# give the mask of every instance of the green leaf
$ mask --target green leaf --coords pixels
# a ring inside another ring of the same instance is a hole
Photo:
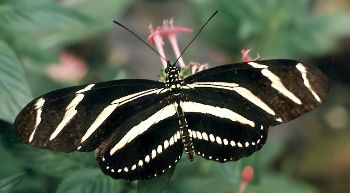
[[[188,174],[176,172],[177,176],[174,176],[174,180],[169,185],[166,190],[170,192],[195,193],[201,193],[224,192],[234,192],[234,188],[238,186],[240,177],[240,164],[235,162],[227,163],[219,163],[206,160],[200,158],[195,161],[201,160],[200,162],[194,164],[201,164],[202,161],[206,163],[205,165],[209,164],[209,170],[204,172],[200,174],[194,174],[199,171],[193,171],[192,174]],[[183,166],[187,169],[192,169],[193,163],[189,166]]]
[[[24,0],[26,1],[20,0],[4,0],[0,1],[0,2],[4,2],[2,4],[6,5],[10,5],[18,7],[36,7],[44,5],[42,4],[50,3],[55,1],[57,0]]]
[[[111,28],[114,24],[113,25],[113,20],[118,18],[126,9],[133,1],[125,0],[121,0],[117,1],[113,0],[103,0],[99,1],[91,0],[85,0],[71,5],[71,9],[80,14],[90,19],[88,22],[84,22],[84,25],[78,26],[74,26],[68,29],[60,29],[52,33],[50,33],[42,37],[38,41],[39,46],[45,48],[67,43],[71,44],[75,42],[83,40],[87,38],[92,37]]]
[[[35,49],[41,49],[55,46],[59,43],[62,43],[62,39],[58,39],[58,37],[65,36],[65,42],[82,39],[97,33],[96,31],[106,24],[102,24],[68,7],[66,7],[54,2],[47,2],[36,6],[17,4],[7,4],[3,6],[0,6],[0,36],[10,40],[18,46],[27,48],[26,45],[30,45],[29,50],[34,46]]]
[[[1,105],[0,108],[0,119],[5,120],[9,122],[13,122],[20,109],[33,98],[27,81],[25,75],[23,68],[20,63],[14,51],[5,44],[0,41],[0,91],[1,89],[0,96]]]
[[[78,28],[84,25],[84,21],[89,19],[80,14],[67,8],[63,7],[53,3],[47,3],[40,6],[35,7],[15,6],[0,6],[0,30],[11,33],[16,31],[16,34],[21,33],[40,33],[41,36],[43,33],[54,32],[55,30],[70,29]]]
[[[71,5],[71,8],[82,14],[91,18],[94,20],[96,20],[113,25],[114,25],[112,21],[114,19],[118,19],[117,17],[126,10],[126,8],[134,2],[134,0],[117,0],[119,1],[111,0],[98,0],[100,1],[92,0],[85,0],[83,1],[77,1],[76,3]]]
[[[263,193],[282,193],[280,192],[287,193],[317,193],[318,191],[313,187],[312,186],[302,182],[297,181],[282,175],[273,174],[265,173],[263,177],[262,183],[256,186],[250,186],[248,185],[246,192]]]
[[[286,147],[286,145],[281,139],[273,138],[274,139],[269,139],[268,141],[262,149],[255,153],[254,153],[252,157],[257,157],[259,162],[259,166],[262,167],[267,167],[273,162],[282,154]]]
[[[138,181],[138,185],[137,190],[138,188],[138,193],[158,193],[162,192],[162,191],[169,182],[174,172],[175,167],[174,167],[170,169],[170,170],[158,177],[150,179],[151,180],[142,180]]]
[[[332,51],[336,46],[339,39],[350,35],[350,26],[349,13],[340,12],[328,14],[321,12],[315,12],[311,11],[314,5],[311,0],[298,0],[292,1],[276,0],[254,1],[237,0],[233,4],[231,0],[214,1],[204,0],[191,0],[196,7],[192,9],[200,19],[205,19],[208,14],[215,8],[220,10],[220,21],[213,22],[206,29],[205,36],[208,36],[208,40],[225,50],[233,56],[238,57],[239,51],[243,48],[250,48],[254,51],[258,52],[264,58],[291,58],[295,57],[300,58],[309,55],[317,55]],[[220,33],[220,38],[216,38],[218,33]]]
[[[120,186],[119,182],[115,180],[110,177],[105,175],[98,169],[82,169],[84,170],[79,170],[72,173],[68,176],[60,183],[56,192],[57,193],[115,193],[120,191]]]
[[[24,173],[20,173],[15,175],[14,175],[7,178],[3,179],[0,180],[0,193],[8,193],[13,192],[12,189],[22,181],[24,177]]]
[[[86,169],[97,168],[95,160],[93,153],[74,152],[70,153],[53,152],[53,151],[36,148],[23,145],[19,145],[23,147],[22,149],[18,149],[17,154],[24,162],[23,164],[35,170],[46,174],[51,176],[60,177],[64,177],[68,175],[73,171],[81,170],[82,169]]]

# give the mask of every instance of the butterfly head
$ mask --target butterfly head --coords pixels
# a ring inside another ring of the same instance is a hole
[[[178,66],[177,67],[175,63],[173,64],[170,63],[170,61],[167,61],[167,67],[165,68],[165,72],[168,79],[170,79],[170,77],[176,77],[178,79],[179,76],[178,76],[180,72],[180,68]],[[173,76],[170,76],[171,75]]]

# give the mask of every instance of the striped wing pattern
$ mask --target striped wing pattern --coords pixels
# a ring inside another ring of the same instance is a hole
[[[149,108],[142,112],[138,112],[125,123],[115,130],[115,131],[97,150],[97,160],[103,171],[107,174],[115,178],[123,178],[128,180],[143,179],[147,179],[158,176],[176,165],[176,164],[181,157],[183,152],[183,145],[180,139],[180,133],[178,130],[179,125],[174,107],[171,105],[166,105],[160,104]],[[120,133],[121,130],[126,131],[126,133]]]
[[[221,96],[221,100],[230,100],[226,98],[235,97],[234,101],[226,101],[230,103],[246,103],[253,104],[255,109],[260,108],[268,119],[271,126],[292,120],[300,115],[313,109],[322,103],[328,92],[328,80],[322,72],[310,65],[303,64],[297,61],[291,60],[283,60],[265,60],[254,62],[226,65],[213,68],[200,72],[185,79],[186,85],[196,91],[199,90],[205,93],[214,93]]]
[[[67,88],[47,93],[31,102],[20,112],[15,121],[15,126],[19,137],[22,141],[31,145],[64,152],[71,152],[76,150],[83,151],[91,151],[95,149],[126,119],[133,114],[134,111],[139,111],[156,104],[160,101],[163,95],[158,93],[162,90],[162,84],[158,82],[145,80],[120,80],[114,81]]]
[[[233,96],[226,96],[227,100],[223,99],[219,100],[222,96],[210,93],[205,93],[201,91],[192,91],[188,94],[189,98],[189,101],[181,103],[186,116],[196,152],[196,154],[208,159],[223,162],[235,160],[250,155],[261,148],[266,141],[268,129],[268,123],[262,110],[256,108],[253,104],[233,102],[239,100]],[[199,94],[205,96],[201,98],[195,96]]]
[[[184,79],[180,86],[176,67],[167,71],[167,76],[173,78],[172,82],[163,83],[149,80],[120,80],[67,88],[51,92],[43,95],[34,100],[23,109],[15,120],[15,126],[19,137],[22,141],[31,145],[64,152],[79,151],[92,151],[96,149],[96,158],[103,172],[115,178],[123,178],[128,180],[147,179],[157,176],[175,166],[185,150],[186,154],[196,154],[210,160],[225,162],[242,158],[250,155],[261,148],[266,142],[269,127],[289,121],[318,106],[324,101],[328,91],[328,84],[327,79],[317,68],[292,60],[264,60],[252,62],[225,65],[209,69],[195,74]]]
[[[226,65],[200,72],[185,79],[187,101],[183,107],[189,124],[194,142],[194,146],[197,154],[207,159],[223,162],[234,160],[250,155],[261,148],[266,140],[269,126],[273,126],[293,119],[321,104],[327,95],[328,89],[327,78],[317,69],[309,65],[303,64],[297,61],[289,60],[267,60],[263,61]]]

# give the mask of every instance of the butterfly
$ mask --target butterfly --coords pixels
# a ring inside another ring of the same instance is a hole
[[[130,79],[109,81],[60,89],[42,95],[30,102],[19,114],[14,123],[18,137],[25,143],[38,147],[64,152],[80,151],[85,152],[96,150],[96,159],[102,171],[115,179],[140,180],[152,178],[160,175],[176,165],[184,152],[191,161],[197,155],[206,159],[221,162],[233,161],[250,155],[263,147],[266,141],[269,127],[287,122],[319,106],[325,99],[328,92],[328,79],[318,68],[294,60],[280,59],[273,59],[230,64],[211,68],[194,74],[183,79],[179,76],[181,69],[175,64],[168,62],[165,70],[166,78],[165,82],[141,79]]]

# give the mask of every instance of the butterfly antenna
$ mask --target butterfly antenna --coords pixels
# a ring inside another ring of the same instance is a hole
[[[197,37],[204,28],[208,23],[218,12],[218,10],[216,10],[204,24],[199,30],[197,33],[188,44],[181,53],[179,57],[178,57],[174,63],[175,65],[178,61],[182,56],[187,49],[191,44]]]
[[[158,53],[158,51],[156,50],[146,42],[139,36],[134,32],[127,27],[115,20],[113,20],[113,22],[121,27],[132,34],[133,35],[145,45],[155,52],[155,53],[163,59],[168,62],[168,60]]]

